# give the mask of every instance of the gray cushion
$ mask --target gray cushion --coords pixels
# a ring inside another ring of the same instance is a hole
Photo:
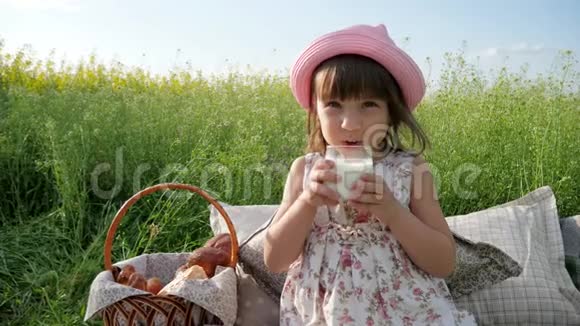
[[[564,218],[559,220],[562,233],[564,252],[566,256],[576,257],[580,258],[580,215]]]
[[[268,223],[261,228],[251,237],[240,246],[239,257],[240,264],[247,273],[253,275],[259,285],[270,297],[273,300],[278,304],[286,278],[286,273],[272,273],[265,265],[263,257],[263,242],[265,233],[265,229],[271,221],[269,219]]]
[[[235,326],[264,326],[277,325],[279,322],[279,305],[273,300],[263,291],[263,287],[258,284],[253,276],[244,272],[242,269],[238,269],[238,312]]]
[[[580,325],[580,293],[575,288],[565,268],[561,230],[559,226],[555,197],[549,187],[542,187],[516,200],[485,210],[461,216],[448,217],[447,221],[452,230],[473,241],[489,243],[499,248],[515,259],[523,268],[521,275],[487,287],[483,289],[456,299],[457,305],[474,313],[480,325]]]
[[[562,232],[563,241],[566,264],[566,268],[571,278],[577,289],[580,289],[580,215],[560,219],[560,225]]]

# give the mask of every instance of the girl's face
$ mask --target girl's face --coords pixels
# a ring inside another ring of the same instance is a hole
[[[318,96],[316,103],[317,114],[319,118],[321,130],[324,138],[329,145],[362,145],[371,146],[372,135],[370,134],[374,130],[379,130],[386,131],[389,120],[387,105],[384,100],[373,98],[349,99],[333,99],[323,100]]]

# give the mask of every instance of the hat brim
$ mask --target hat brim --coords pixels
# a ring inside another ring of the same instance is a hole
[[[410,111],[414,110],[425,94],[425,83],[423,75],[415,62],[402,50],[394,44],[385,39],[378,39],[369,35],[350,32],[336,32],[320,37],[307,47],[296,60],[291,70],[290,82],[292,91],[300,106],[309,110],[311,105],[311,85],[313,72],[322,62],[335,56],[343,54],[355,54],[371,58],[383,66],[396,80],[402,91],[405,103]]]

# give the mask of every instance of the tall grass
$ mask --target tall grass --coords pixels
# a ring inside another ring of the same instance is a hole
[[[90,282],[102,268],[102,249],[106,230],[120,204],[135,192],[149,185],[167,181],[183,182],[201,186],[222,201],[239,205],[279,203],[291,161],[304,152],[305,114],[296,104],[288,88],[286,78],[274,75],[233,73],[220,77],[207,77],[195,72],[176,70],[167,76],[155,76],[139,68],[128,69],[119,63],[106,66],[98,63],[96,56],[75,64],[34,59],[26,48],[15,53],[5,53],[0,42],[0,171],[0,283],[0,320],[9,324],[81,324]],[[486,74],[466,62],[462,52],[445,54],[446,65],[438,86],[417,110],[417,117],[427,131],[434,146],[426,155],[438,182],[441,202],[446,215],[468,213],[510,200],[543,185],[550,185],[555,192],[561,217],[580,212],[578,157],[580,92],[578,88],[580,73],[574,70],[575,58],[571,52],[561,53],[557,70],[552,74],[530,79],[524,70],[510,74],[506,69]],[[115,239],[113,258],[119,260],[146,252],[166,252],[192,250],[209,236],[207,203],[197,197],[173,192],[156,194],[139,201],[126,216]]]

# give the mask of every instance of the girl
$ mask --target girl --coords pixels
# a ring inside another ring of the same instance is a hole
[[[420,156],[428,144],[427,139],[411,113],[423,97],[425,86],[421,72],[412,59],[393,43],[384,25],[375,26],[357,25],[319,37],[301,53],[291,70],[291,87],[297,102],[309,112],[308,154],[293,161],[279,209],[267,231],[264,243],[264,261],[272,272],[289,272],[281,296],[280,325],[475,325],[473,316],[455,307],[444,280],[454,270],[455,244],[436,197],[432,177],[425,162]],[[329,184],[339,182],[343,176],[337,175],[334,163],[324,158],[327,145],[363,145],[373,148],[374,174],[363,175],[352,188],[355,194],[343,201]],[[405,149],[399,139],[399,129],[405,125],[420,144],[421,150],[417,153]]]

